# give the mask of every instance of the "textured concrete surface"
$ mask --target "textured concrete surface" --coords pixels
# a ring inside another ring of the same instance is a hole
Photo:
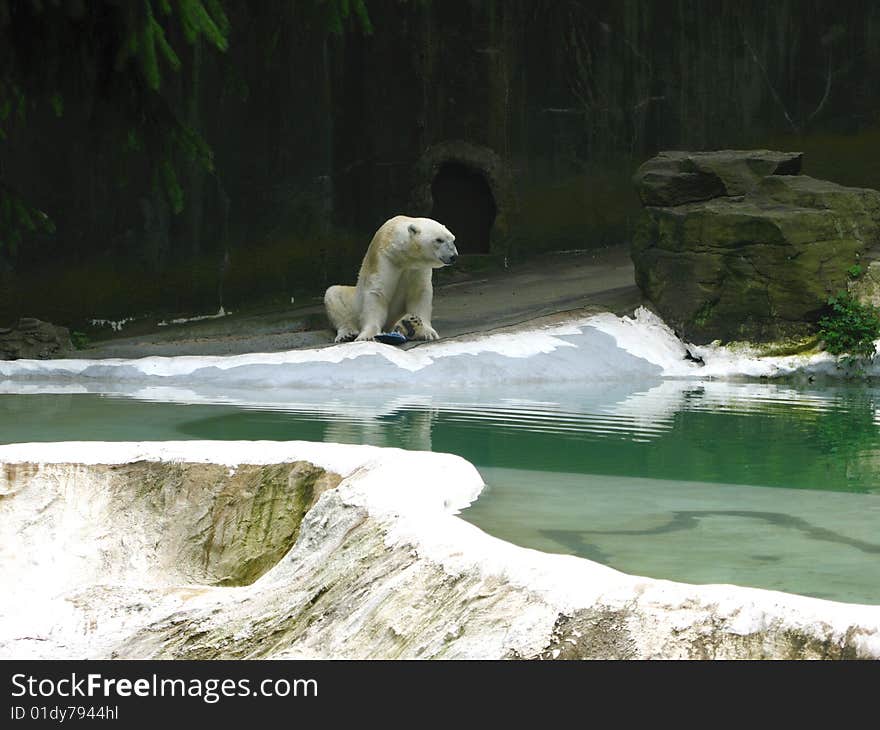
[[[603,249],[549,254],[507,270],[468,275],[449,272],[454,281],[435,285],[434,324],[442,338],[473,332],[483,332],[550,314],[587,307],[621,313],[631,311],[642,301],[634,280],[628,245]],[[224,355],[254,352],[272,352],[332,345],[333,338],[319,299],[307,304],[280,310],[234,313],[230,316],[159,328],[153,332],[133,337],[124,335],[99,342],[73,356],[87,358],[133,358],[155,355]]]

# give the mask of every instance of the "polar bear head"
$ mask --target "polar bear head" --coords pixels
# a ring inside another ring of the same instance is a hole
[[[437,221],[426,218],[417,218],[410,221],[408,225],[408,231],[410,243],[410,251],[428,266],[435,268],[451,265],[457,260],[458,254],[455,244],[455,236],[445,227]]]

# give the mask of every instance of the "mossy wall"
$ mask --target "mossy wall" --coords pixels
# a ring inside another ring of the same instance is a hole
[[[227,54],[184,52],[182,72],[171,82],[186,105],[188,119],[215,150],[215,174],[192,170],[181,179],[185,205],[178,215],[151,182],[147,161],[127,152],[116,97],[68,99],[63,118],[37,112],[3,149],[0,172],[56,221],[57,233],[33,240],[0,261],[0,326],[23,314],[72,325],[87,317],[116,318],[132,314],[216,311],[258,300],[304,300],[331,283],[354,280],[360,257],[377,225],[398,212],[430,215],[431,210],[411,210],[419,159],[434,146],[458,140],[496,154],[514,186],[499,215],[507,229],[493,247],[516,260],[544,250],[595,247],[629,240],[639,208],[629,180],[637,165],[660,149],[746,147],[803,149],[806,173],[844,183],[880,187],[880,6],[868,0],[841,3],[828,0],[718,0],[709,12],[704,2],[496,0],[368,1],[374,33],[365,36],[354,24],[338,37],[308,25],[281,0],[256,3],[227,0],[232,29]]]

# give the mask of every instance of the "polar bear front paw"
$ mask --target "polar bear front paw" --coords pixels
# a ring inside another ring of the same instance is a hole
[[[435,340],[439,339],[439,335],[433,327],[425,324],[420,316],[413,314],[406,314],[394,326],[393,331],[400,333],[410,340]]]
[[[372,326],[366,327],[359,333],[355,339],[355,341],[370,341],[374,340],[375,336],[380,333],[380,328]]]
[[[335,339],[335,343],[341,343],[350,342],[354,340],[357,336],[357,332],[352,330],[340,330],[337,335]]]

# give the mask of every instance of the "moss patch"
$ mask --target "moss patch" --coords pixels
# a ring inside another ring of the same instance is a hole
[[[780,357],[796,355],[804,355],[818,352],[820,341],[819,336],[814,334],[800,338],[796,337],[764,344],[759,347],[758,352],[759,356],[764,357]]]
[[[124,502],[126,510],[142,513],[144,527],[162,534],[162,540],[156,547],[159,560],[173,566],[193,582],[229,586],[247,585],[256,580],[279,561],[296,542],[303,518],[323,492],[338,485],[342,477],[303,461],[270,465],[240,465],[233,469],[215,464],[144,462],[109,467],[115,476],[113,488]]]

